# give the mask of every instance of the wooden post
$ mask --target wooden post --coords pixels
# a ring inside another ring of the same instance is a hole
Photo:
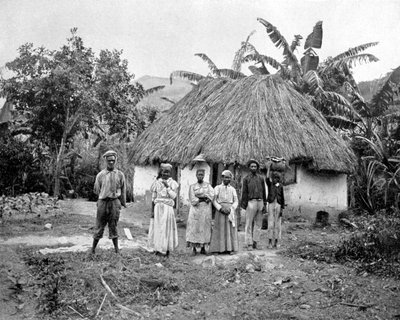
[[[234,168],[234,177],[236,184],[236,186],[235,186],[238,198],[239,203],[237,209],[236,208],[237,222],[237,229],[239,230],[240,225],[241,221],[241,200],[242,180],[240,167],[239,165],[235,165]]]
[[[181,182],[181,169],[179,165],[177,167],[177,182],[179,186],[178,187],[176,202],[176,211],[177,215],[181,220],[180,211],[180,205],[181,201],[180,200]]]

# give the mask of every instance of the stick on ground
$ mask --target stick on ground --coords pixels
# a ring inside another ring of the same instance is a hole
[[[98,310],[95,317],[97,317],[99,314],[105,301],[107,294],[106,292],[104,296],[104,297]]]
[[[105,288],[111,295],[114,299],[118,300],[114,293],[113,293],[111,289],[107,284],[101,274],[100,277],[102,283]]]

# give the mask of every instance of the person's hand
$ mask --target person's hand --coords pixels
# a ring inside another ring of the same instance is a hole
[[[162,182],[167,189],[169,186],[167,182],[168,181],[162,180]]]

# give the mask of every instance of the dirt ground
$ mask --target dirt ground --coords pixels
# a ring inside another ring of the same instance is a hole
[[[146,250],[146,237],[149,219],[149,210],[140,203],[132,204],[122,211],[119,229],[122,250],[120,255],[113,254],[111,241],[105,238],[100,241],[98,253],[93,257],[86,252],[90,247],[95,211],[95,203],[79,200],[64,200],[57,214],[5,217],[0,226],[0,311],[0,319],[237,319],[400,319],[400,281],[376,276],[339,264],[306,259],[288,253],[288,249],[301,247],[303,253],[315,246],[332,247],[349,234],[337,226],[317,230],[305,221],[285,221],[281,248],[277,251],[266,249],[266,233],[262,235],[263,250],[248,252],[243,250],[232,256],[217,255],[191,257],[185,245],[185,223],[179,223],[179,246],[169,259],[156,256]],[[134,240],[127,240],[123,228],[129,228]],[[49,230],[44,227],[48,222],[52,225]]]

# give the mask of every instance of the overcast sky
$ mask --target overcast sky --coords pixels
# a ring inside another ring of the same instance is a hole
[[[317,21],[322,20],[324,33],[322,48],[317,52],[322,59],[336,55],[352,47],[369,42],[379,41],[379,45],[366,51],[377,56],[381,61],[361,66],[354,70],[356,79],[360,81],[373,79],[381,76],[400,65],[400,0],[275,0],[218,0],[80,0],[0,0],[1,13],[0,26],[0,66],[16,58],[18,46],[30,41],[36,46],[44,46],[50,49],[57,49],[64,43],[72,27],[76,27],[86,46],[92,47],[97,54],[100,49],[123,49],[131,71],[138,77],[145,75],[168,77],[173,70],[183,70],[207,74],[207,65],[193,54],[200,52],[205,53],[221,68],[230,68],[236,50],[251,31],[257,30],[251,41],[261,53],[280,59],[282,50],[275,48],[266,34],[265,28],[256,20],[259,16],[275,25],[290,43],[295,34],[301,34],[305,39]],[[302,46],[297,53],[300,58],[303,51]]]

